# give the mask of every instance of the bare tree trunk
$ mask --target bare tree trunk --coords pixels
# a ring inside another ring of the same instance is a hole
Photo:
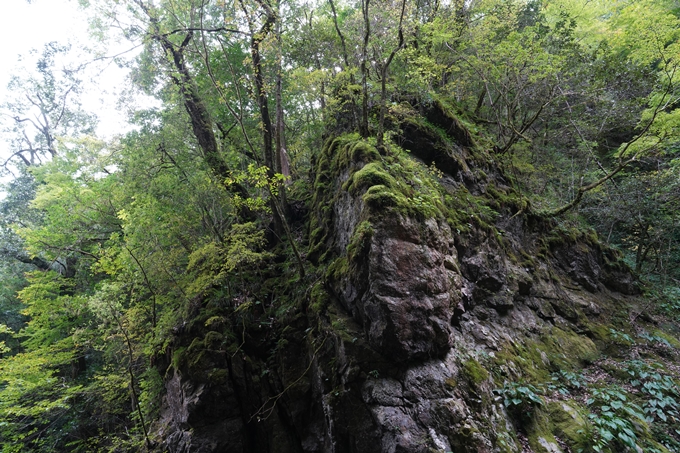
[[[251,38],[250,47],[254,81],[255,94],[260,114],[263,143],[263,153],[264,163],[268,170],[268,177],[273,179],[275,172],[276,159],[274,154],[273,127],[269,110],[269,102],[264,81],[262,57],[260,50],[261,43],[272,31],[277,22],[278,16],[272,7],[264,0],[257,0],[258,4],[264,12],[264,22],[256,32],[253,20],[244,3],[240,1],[241,6],[247,18],[251,31]],[[283,229],[280,207],[277,207],[275,197],[270,197],[270,201],[275,234],[280,237]]]
[[[333,0],[328,0],[332,12],[335,29],[341,43],[344,66],[343,69],[348,70],[350,65],[349,63],[349,59],[345,37],[340,28],[338,21],[336,9]],[[359,123],[360,121],[357,114],[357,108],[356,101],[353,91],[350,96],[352,118],[354,127],[360,127]],[[350,80],[349,81],[350,85],[354,86],[356,82],[353,71],[349,71]],[[325,98],[325,88],[322,81],[321,92],[322,98]],[[322,103],[322,111],[325,111],[325,99]],[[321,64],[317,61],[317,65],[318,69],[321,69]]]
[[[282,174],[286,178],[284,183],[288,186],[291,182],[290,177],[290,167],[286,150],[285,141],[285,130],[284,115],[282,97],[282,60],[281,21],[278,21],[276,28],[277,50],[278,48],[276,71],[276,89],[275,93],[276,111],[276,132],[275,136],[276,148],[276,171]],[[281,191],[282,201],[284,208],[287,204],[285,201],[285,191]]]
[[[402,5],[399,23],[398,34],[398,45],[390,54],[382,68],[381,75],[381,100],[379,118],[379,124],[377,136],[377,145],[378,149],[382,149],[384,146],[384,127],[387,95],[386,90],[386,82],[388,69],[397,52],[402,49],[404,45],[403,26],[403,19],[405,12],[406,0],[402,0]]]
[[[362,97],[361,116],[359,128],[360,135],[365,138],[369,136],[368,115],[368,82],[367,53],[370,34],[370,27],[369,6],[370,0],[362,0],[362,12],[364,20],[364,26],[365,28],[362,46],[361,63],[360,67],[362,78],[361,82],[362,90]]]
[[[188,30],[183,42],[178,46],[171,42],[167,34],[160,33],[158,19],[144,2],[140,0],[134,0],[150,20],[152,31],[151,38],[160,44],[163,49],[171,59],[173,68],[178,73],[170,77],[179,90],[185,109],[189,115],[194,135],[198,142],[204,160],[214,175],[224,184],[231,175],[231,170],[220,154],[220,149],[213,128],[213,124],[208,110],[200,96],[195,82],[184,59],[184,51],[193,38],[193,30]],[[227,185],[228,190],[244,199],[249,197],[247,190],[241,185],[237,183]],[[240,214],[247,217],[251,216],[247,209]]]

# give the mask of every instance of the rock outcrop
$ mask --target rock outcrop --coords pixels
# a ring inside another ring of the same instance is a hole
[[[584,403],[543,395],[544,404],[531,399],[543,383],[551,383],[555,373],[573,372],[597,361],[608,340],[612,316],[634,303],[639,290],[628,268],[591,234],[561,228],[555,222],[532,214],[525,200],[505,183],[501,170],[475,146],[469,133],[438,105],[425,111],[428,122],[415,113],[401,115],[399,144],[381,152],[357,136],[348,134],[331,140],[315,159],[314,194],[309,207],[309,260],[318,271],[309,281],[298,281],[288,303],[273,320],[264,309],[245,315],[243,310],[222,304],[225,322],[206,324],[208,302],[197,303],[193,320],[176,337],[158,367],[166,373],[166,395],[155,433],[164,450],[171,452],[330,452],[569,452],[584,445],[584,433],[570,427],[585,426]]]

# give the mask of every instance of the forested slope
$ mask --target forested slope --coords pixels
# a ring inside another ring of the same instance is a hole
[[[142,50],[135,57],[91,57],[131,68],[127,107],[134,130],[107,142],[93,135],[96,118],[80,109],[81,69],[61,66],[68,49],[51,43],[42,52],[35,74],[13,80],[14,97],[3,104],[3,135],[9,148],[0,230],[0,443],[2,451],[335,452],[680,452],[680,292],[678,268],[678,132],[680,11],[675,1],[529,1],[307,3],[256,1],[81,1],[92,15],[93,40],[121,39]],[[158,107],[141,109],[133,102],[135,92],[155,97]]]

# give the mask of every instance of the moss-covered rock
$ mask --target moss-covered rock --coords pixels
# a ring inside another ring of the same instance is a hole
[[[471,358],[462,363],[462,372],[465,377],[469,383],[475,389],[489,378],[489,374],[487,370],[476,360],[473,358]]]
[[[542,407],[535,411],[529,424],[525,427],[529,444],[534,451],[538,453],[563,453],[553,433],[553,424],[550,416]]]
[[[597,359],[599,352],[595,344],[588,337],[556,327],[545,331],[538,339],[526,339],[507,344],[498,352],[494,356],[494,361],[500,370],[506,370],[517,377],[522,376],[533,383],[542,383],[550,381],[551,373],[560,370],[572,370],[583,366]]]
[[[389,189],[395,187],[397,184],[394,178],[386,172],[381,164],[376,162],[372,162],[365,165],[357,171],[344,183],[343,188],[347,190],[352,194],[356,194],[363,189],[366,189],[373,186],[382,185]]]
[[[438,98],[421,109],[425,116],[407,105],[389,119],[401,127],[378,153],[373,141],[350,133],[329,139],[314,157],[307,235],[309,276],[282,283],[265,268],[238,277],[254,282],[249,293],[197,302],[191,317],[170,342],[167,406],[164,416],[185,439],[195,439],[213,416],[229,426],[232,439],[218,436],[224,451],[297,451],[354,451],[361,453],[400,451],[520,452],[526,439],[534,452],[576,451],[592,447],[586,434],[594,432],[590,417],[602,408],[580,405],[589,398],[586,379],[603,386],[625,380],[629,369],[600,355],[613,343],[612,328],[632,337],[641,329],[631,325],[628,298],[611,292],[626,287],[630,273],[591,232],[559,227],[556,222],[533,215],[527,201],[513,189],[463,119],[457,118],[454,105]],[[656,449],[661,435],[642,422],[639,429],[640,445]],[[503,388],[531,392],[530,402],[504,405]],[[639,359],[660,353],[655,346],[637,339]],[[646,331],[676,347],[660,326],[645,326]],[[620,345],[615,358],[632,355],[632,345]],[[561,381],[565,373],[575,376],[569,384]],[[643,397],[635,396],[635,404],[646,404]],[[285,262],[278,272],[286,276]]]
[[[577,451],[586,448],[588,444],[587,418],[584,414],[584,410],[572,402],[562,401],[555,401],[547,404],[546,408],[551,426],[551,433],[567,444],[572,450]]]

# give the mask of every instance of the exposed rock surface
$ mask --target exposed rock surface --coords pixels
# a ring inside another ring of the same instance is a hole
[[[154,433],[168,452],[331,452],[522,452],[522,438],[537,452],[565,452],[570,441],[558,425],[543,423],[538,415],[522,425],[494,391],[507,383],[525,379],[549,381],[552,371],[573,369],[598,358],[598,316],[618,310],[638,288],[628,269],[619,263],[614,254],[586,235],[556,231],[554,223],[526,214],[519,198],[504,186],[502,175],[491,163],[471,154],[472,139],[449,124],[449,134],[459,142],[448,143],[410,122],[400,143],[412,153],[390,160],[354,137],[331,141],[317,159],[314,200],[311,205],[309,258],[321,269],[286,314],[268,325],[238,324],[210,329],[198,322],[179,333],[160,368],[166,371],[164,405]],[[416,199],[427,176],[438,182],[436,192],[450,203]],[[581,413],[564,403],[555,406],[545,419],[582,418]],[[394,168],[409,168],[413,165],[411,182]],[[432,121],[444,122],[444,113],[429,112]],[[236,340],[218,340],[230,328]],[[472,159],[485,169],[485,175],[476,174]],[[485,220],[489,205],[497,214]],[[433,161],[440,173],[426,170]]]
[[[370,237],[365,254],[354,258],[357,263],[357,274],[349,273],[329,282],[339,302],[364,328],[369,345],[387,358],[396,362],[424,359],[443,355],[450,349],[452,338],[452,319],[454,310],[460,303],[460,287],[455,283],[461,280],[455,272],[446,268],[446,262],[454,260],[455,254],[449,227],[445,224],[439,225],[433,218],[421,223],[396,215],[371,226],[374,231]]]

